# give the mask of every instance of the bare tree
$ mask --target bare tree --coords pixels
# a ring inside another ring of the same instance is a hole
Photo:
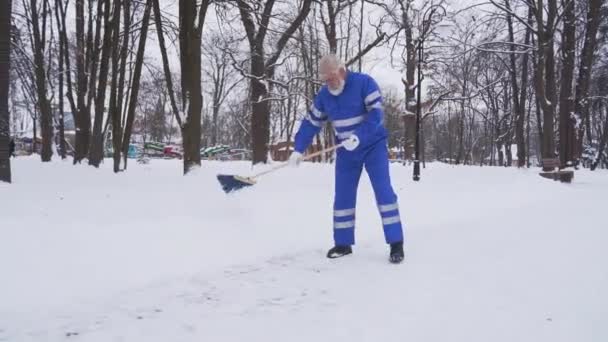
[[[595,53],[597,45],[597,33],[601,23],[602,7],[606,0],[588,0],[588,6],[586,20],[584,44],[581,53],[579,70],[575,92],[575,112],[582,122],[578,127],[577,138],[577,146],[576,157],[578,160],[582,157],[584,136],[586,136],[587,145],[592,146],[592,133],[589,107],[591,102],[588,98],[590,89],[590,83]],[[581,161],[576,161],[577,164]]]
[[[76,112],[74,112],[74,118],[76,129],[74,163],[79,163],[87,156],[89,148],[90,136],[90,112],[85,100],[87,93],[87,72],[86,68],[85,34],[85,27],[84,4],[85,0],[75,0],[76,14],[76,57],[77,85],[76,89],[77,99],[77,103]],[[99,0],[99,6],[103,3]],[[89,34],[93,33],[89,29]]]
[[[251,132],[253,151],[253,164],[266,163],[268,154],[268,146],[270,135],[270,124],[269,115],[271,107],[269,99],[271,85],[269,81],[273,79],[280,56],[288,41],[307,16],[311,8],[312,0],[303,0],[296,16],[278,38],[270,55],[265,54],[267,34],[270,30],[271,19],[277,17],[272,14],[276,0],[265,0],[262,7],[259,3],[254,3],[244,0],[236,0],[250,50],[250,66],[249,71],[251,86],[249,98],[251,105]]]
[[[210,80],[211,86],[207,92],[211,97],[212,117],[211,125],[210,144],[215,146],[218,142],[219,128],[219,115],[222,105],[226,99],[234,89],[240,82],[242,78],[235,79],[236,70],[231,65],[228,52],[227,47],[221,45],[226,43],[218,33],[212,34],[204,44],[203,54],[206,60],[204,71],[207,80]]]
[[[27,23],[31,23],[32,41],[32,50],[34,59],[37,99],[40,112],[41,132],[42,140],[41,159],[44,163],[50,161],[53,153],[52,149],[53,141],[53,132],[52,113],[49,99],[47,96],[47,64],[44,60],[44,55],[47,46],[46,35],[46,28],[50,11],[48,7],[48,1],[42,1],[42,9],[37,8],[39,5],[37,0],[30,0],[29,6],[24,0],[24,9],[28,12],[31,19]]]
[[[153,0],[155,19],[163,63],[163,67],[172,107],[173,113],[181,129],[184,153],[184,174],[188,173],[193,167],[200,165],[202,93],[201,84],[201,55],[202,33],[206,15],[211,0],[203,0],[198,8],[196,0],[179,0],[179,35],[181,78],[182,111],[186,116],[185,122],[177,108],[164,38],[164,33],[162,27],[162,19],[158,0]]]
[[[8,104],[10,83],[9,77],[10,61],[11,14],[12,0],[5,0],[0,3],[0,181],[11,183],[11,174],[9,150],[10,129],[9,110]]]
[[[543,130],[542,153],[543,159],[551,159],[555,157],[554,120],[557,101],[557,95],[555,75],[555,66],[554,43],[555,22],[558,17],[556,0],[547,0],[547,17],[545,22],[544,16],[545,10],[543,0],[537,0],[535,4],[530,4],[536,19],[536,40],[538,49],[537,58],[535,65],[535,77],[536,95],[540,104],[543,114]],[[551,169],[543,165],[544,170],[551,171]]]
[[[570,166],[574,166],[575,158],[576,134],[575,130],[574,101],[573,84],[575,64],[575,10],[574,1],[570,0],[562,0],[563,14],[563,19],[562,44],[561,48],[562,54],[562,70],[560,90],[559,123],[560,146],[559,151],[561,169]]]
[[[59,154],[62,159],[66,159],[67,151],[66,152],[65,129],[64,115],[65,111],[64,104],[64,88],[65,56],[68,52],[63,41],[63,34],[65,29],[64,26],[66,13],[62,10],[63,6],[61,0],[55,0],[55,21],[59,37],[57,42],[59,53],[57,65],[58,65],[57,78],[58,76],[59,97],[58,95],[59,113],[58,121],[59,125]]]
[[[123,147],[123,118],[122,118],[125,89],[125,85],[126,65],[130,46],[131,26],[131,10],[130,1],[123,2],[124,9],[123,11],[123,31],[121,43],[116,39],[112,55],[112,77],[110,91],[109,114],[109,118],[112,128],[113,168],[115,173],[121,171],[120,164]],[[119,30],[119,26],[116,22],[112,29],[115,37],[118,37]],[[124,168],[126,168],[126,155]],[[118,12],[114,15],[118,16]]]
[[[124,160],[125,169],[127,165],[127,158],[133,123],[135,116],[135,111],[138,101],[141,73],[143,65],[143,59],[146,45],[148,29],[152,6],[152,0],[147,0],[146,3],[142,23],[139,41],[135,63],[135,67],[131,81],[131,89],[126,118],[126,123],[124,127],[124,133],[122,137],[122,146],[121,148]],[[117,162],[120,158],[120,155],[116,155],[117,148],[115,148],[115,153],[114,157],[115,167]],[[113,122],[113,127],[118,126],[118,120]],[[121,130],[117,128],[115,134],[119,134]],[[117,146],[119,141],[114,141]],[[115,120],[118,117],[115,113]],[[128,44],[125,40],[123,43]]]
[[[336,27],[338,23],[338,16],[343,10],[347,9],[351,9],[353,5],[358,1],[356,0],[350,0],[346,1],[336,0],[324,0],[323,3],[325,6],[326,11],[321,11],[321,18],[327,41],[329,45],[329,49],[330,53],[337,54],[338,52],[338,39]]]
[[[106,110],[106,97],[108,82],[110,59],[114,43],[118,40],[114,33],[118,34],[117,30],[112,28],[119,26],[120,21],[121,1],[114,1],[113,16],[109,17],[112,10],[112,2],[109,0],[104,0],[104,18],[103,16],[104,27],[103,41],[101,49],[101,55],[98,78],[98,83],[97,88],[92,87],[89,91],[96,91],[95,102],[95,109],[94,122],[89,153],[89,164],[93,166],[98,167],[103,158],[104,140],[102,132],[103,126],[104,111]]]
[[[508,27],[510,55],[510,68],[509,72],[511,77],[512,99],[512,106],[516,123],[515,128],[515,132],[517,147],[518,167],[524,167],[526,159],[526,148],[524,131],[527,87],[528,77],[528,53],[523,53],[521,65],[521,72],[522,74],[520,83],[518,83],[517,76],[517,71],[516,60],[517,56],[516,49],[516,43],[513,24],[513,13],[511,10],[511,5],[509,0],[504,0],[505,7],[508,11],[506,15]],[[526,29],[524,47],[529,46],[530,40],[530,29]],[[532,11],[528,10],[528,23],[531,24],[532,16]]]
[[[402,141],[405,152],[405,159],[411,159],[414,151],[415,132],[416,92],[417,88],[416,79],[416,73],[418,65],[417,49],[422,48],[422,44],[431,45],[435,37],[435,31],[446,16],[445,2],[441,0],[421,3],[418,7],[414,0],[368,1],[382,8],[390,19],[389,23],[393,31],[394,40],[391,51],[391,64],[396,64],[406,73],[402,79],[405,99],[404,104],[405,110]],[[394,62],[395,52],[399,48],[398,61]],[[426,56],[432,55],[427,51]]]

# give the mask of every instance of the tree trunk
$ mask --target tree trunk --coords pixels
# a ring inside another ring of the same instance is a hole
[[[526,114],[526,107],[528,88],[529,58],[529,54],[527,53],[523,55],[521,69],[522,74],[521,78],[520,99],[519,103],[520,107],[520,113],[517,118],[517,128],[523,136],[524,129],[524,125]],[[524,141],[524,137],[518,138],[518,167],[522,167],[525,165],[529,165],[526,160],[529,160],[529,122],[530,112],[529,109],[527,114],[528,120],[528,130]],[[530,45],[532,32],[527,28],[524,43],[526,45]],[[528,22],[530,26],[533,25],[533,12],[529,8],[528,15]]]
[[[554,50],[554,43],[552,30],[557,14],[556,0],[548,0],[548,13],[546,27],[550,29],[545,31],[544,13],[543,8],[543,0],[537,0],[536,8],[542,9],[534,11],[536,17],[537,29],[537,45],[538,49],[537,56],[537,66],[535,76],[535,81],[536,95],[541,106],[543,119],[542,159],[551,159],[555,157],[554,127],[554,123],[556,99],[555,69]],[[544,168],[547,172],[551,169]]]
[[[213,100],[212,117],[212,124],[211,141],[211,145],[213,146],[217,145],[218,141],[218,136],[219,130],[218,123],[219,111],[220,107],[219,102],[219,96],[218,92],[220,91],[218,83],[214,86],[216,87],[214,94]]]
[[[601,7],[604,0],[589,0],[585,33],[585,38],[580,58],[581,60],[575,94],[575,114],[579,119],[580,124],[578,127],[576,142],[577,147],[575,152],[576,164],[578,164],[583,152],[583,138],[586,132],[587,142],[588,146],[592,144],[592,134],[591,129],[589,94],[591,74],[597,41],[596,37],[601,20]]]
[[[270,103],[266,99],[268,95],[268,91],[265,85],[254,78],[251,82],[251,93],[252,111],[251,126],[253,150],[253,161],[266,162],[267,158],[270,129],[270,122],[269,117]],[[258,58],[253,57],[251,64],[251,70],[253,75],[264,77],[264,61]]]
[[[37,144],[37,140],[38,114],[38,109],[34,107],[33,112],[34,113],[33,120],[33,131],[32,150],[32,154],[34,154],[38,153]]]
[[[360,15],[359,31],[358,44],[358,54],[361,54],[362,50],[363,34],[363,28],[365,13],[364,15],[364,10],[365,0],[361,0]],[[361,72],[362,70],[362,59],[361,57],[358,61],[358,71]]]
[[[78,112],[76,104],[73,97],[72,85],[70,55],[69,51],[66,25],[67,7],[63,7],[62,0],[56,0],[56,10],[57,22],[59,29],[59,42],[63,51],[63,58],[60,62],[64,68],[64,74],[67,93],[66,94],[70,107],[73,116],[75,116]]]
[[[602,159],[603,154],[605,149],[608,142],[608,114],[604,121],[604,125],[602,134],[600,142],[598,149],[597,156],[594,162],[593,162],[591,166],[591,170],[594,171],[598,166]]]
[[[43,33],[40,29],[40,19],[45,23],[47,14],[46,12],[42,13],[42,19],[39,15],[36,0],[30,0],[31,21],[33,34],[33,43],[36,83],[36,89],[38,101],[38,105],[40,112],[40,123],[42,142],[41,155],[41,159],[44,163],[50,161],[53,153],[52,149],[53,143],[53,134],[52,113],[50,103],[47,97],[47,83],[44,59],[45,43],[42,36]]]
[[[76,57],[77,61],[76,65],[77,71],[77,113],[74,113],[74,118],[76,129],[74,163],[79,163],[87,156],[89,148],[90,126],[90,114],[85,103],[85,97],[87,93],[87,79],[85,67],[84,13],[84,0],[75,0],[76,12]]]
[[[102,26],[107,26],[104,19],[102,22],[102,12],[104,8],[109,9],[113,1],[101,0],[97,0],[97,11],[95,16],[89,15],[89,30],[87,34],[86,51],[86,58],[85,67],[88,74],[88,89],[86,106],[87,114],[90,116],[92,105],[96,101],[98,93],[96,91],[97,77],[102,75],[98,75],[98,70],[101,56],[103,47],[100,47],[101,33]],[[93,13],[92,9],[93,5],[89,1],[89,13]],[[95,17],[95,33],[93,37],[93,19]]]
[[[129,45],[131,21],[130,1],[125,1],[123,4],[123,34],[122,45],[118,53],[118,47],[114,47],[112,62],[112,80],[110,96],[109,114],[112,122],[113,169],[115,173],[121,171],[120,165],[121,157],[123,136],[122,117],[122,113],[124,94],[124,85],[126,70],[126,64]],[[120,32],[119,25],[113,27],[115,37],[118,37]],[[116,44],[118,43],[118,39],[116,39]]]
[[[335,54],[337,53],[337,42],[336,25],[337,9],[334,5],[334,0],[326,0],[327,9],[328,15],[327,22],[325,19],[322,10],[321,13],[322,19],[325,32],[327,40],[329,47],[329,52]],[[339,2],[336,6],[340,6]]]
[[[517,147],[518,167],[523,167],[525,164],[526,149],[525,144],[524,130],[525,116],[525,101],[527,74],[527,69],[528,55],[524,54],[522,61],[522,71],[521,88],[518,86],[517,79],[516,56],[515,51],[515,41],[512,20],[512,14],[508,13],[507,16],[509,39],[512,44],[510,46],[510,68],[512,95],[512,110],[515,120],[515,134]],[[530,32],[527,29],[525,41],[525,44],[528,45]],[[509,0],[505,0],[505,7],[510,11],[511,8]],[[529,20],[532,13],[529,9]],[[510,146],[508,146],[509,150],[510,152]]]
[[[131,90],[129,103],[123,137],[122,140],[122,151],[124,164],[124,168],[127,169],[127,160],[133,125],[135,114],[135,110],[137,105],[141,74],[146,43],[150,16],[152,4],[151,0],[147,0],[142,21],[142,26],[135,64],[135,68],[131,84]]]
[[[171,106],[173,113],[173,118],[174,116],[181,130],[182,127],[182,121],[177,105],[175,97],[175,93],[170,69],[166,49],[162,25],[162,21],[159,3],[159,0],[153,0],[155,22],[158,40],[162,58],[166,84]]]
[[[464,100],[461,100],[461,106],[460,111],[457,118],[458,122],[458,149],[455,163],[458,165],[463,161],[464,157],[464,145],[465,123],[465,107]],[[464,98],[466,92],[464,87],[462,95]]]
[[[548,102],[544,101],[547,107],[544,113],[544,127],[545,151],[544,158],[555,158],[555,131],[554,127],[555,111],[557,100],[557,84],[555,76],[555,64],[554,41],[554,32],[550,30],[545,30],[545,68],[546,98]],[[553,28],[557,15],[557,7],[556,0],[548,0],[548,7],[547,28]]]
[[[9,148],[10,137],[9,110],[8,103],[10,83],[9,77],[10,75],[10,53],[11,19],[11,10],[12,0],[5,0],[0,2],[0,181],[11,183],[11,174]]]
[[[125,103],[125,81],[128,53],[131,47],[130,45],[131,35],[131,9],[130,2],[126,0],[124,11],[124,32],[123,45],[120,54],[120,74],[117,92],[117,103],[116,107],[117,113],[115,113],[116,127],[113,126],[114,169],[116,173],[120,168],[120,162],[122,155],[122,147],[124,136],[124,128],[122,124],[123,121],[121,113],[123,112],[123,108],[128,108],[122,104]],[[131,84],[129,84],[129,88],[131,88]]]
[[[528,104],[527,113],[526,135],[526,167],[530,169],[531,163],[530,164],[531,145],[530,139],[531,125],[531,113],[532,103],[531,100]]]
[[[58,43],[59,47],[58,48],[59,52],[58,69],[59,96],[58,100],[59,108],[59,154],[62,159],[66,159],[65,127],[64,122],[64,115],[65,111],[64,104],[64,48],[62,36],[62,31],[61,22],[60,18],[61,12],[59,8],[60,2],[56,0],[55,5],[55,10],[56,24],[58,28],[59,37]]]
[[[111,0],[106,0],[104,8],[104,32],[101,61],[99,69],[99,74],[97,91],[97,95],[95,101],[95,113],[93,131],[89,154],[89,164],[98,168],[103,159],[104,145],[105,140],[102,133],[104,113],[106,106],[106,97],[109,68],[109,63],[113,48],[118,42],[118,35],[114,36],[115,29],[120,23],[120,16],[121,6],[120,1],[114,1],[114,9],[113,17],[110,19],[111,4]],[[90,88],[92,93],[94,88]]]
[[[405,102],[407,118],[404,118],[404,141],[405,157],[411,160],[412,152],[414,150],[415,132],[415,118],[412,117],[416,111],[416,100],[415,95],[416,79],[415,77],[417,61],[416,46],[413,38],[412,25],[409,15],[409,4],[405,5],[400,0],[401,10],[401,26],[404,27],[404,31],[406,40],[406,74],[405,93]]]
[[[59,64],[59,110],[59,154],[62,159],[66,159],[66,152],[65,129],[65,124],[64,115],[65,111],[64,106],[64,92],[63,67],[63,63],[60,61]],[[63,50],[60,46],[60,59],[61,61],[63,55]]]
[[[561,168],[565,168],[570,166],[574,166],[575,153],[575,125],[574,104],[572,84],[575,65],[575,33],[576,29],[575,25],[574,2],[569,0],[567,1],[562,0],[562,4],[564,8],[563,13],[562,50],[563,61],[562,62],[562,76],[560,90],[560,106],[559,119],[560,147],[559,151]]]
[[[183,111],[187,113],[187,119],[183,126],[182,130],[184,157],[184,174],[186,174],[194,168],[201,165],[200,151],[201,141],[201,115],[202,105],[201,78],[201,42],[202,30],[209,1],[203,1],[198,18],[196,12],[197,6],[195,0],[180,0],[179,5],[180,37],[180,55],[182,83],[182,103]],[[198,27],[196,23],[198,20]]]
[[[270,103],[267,99],[269,91],[269,81],[274,75],[274,68],[280,56],[288,41],[307,16],[311,8],[312,0],[304,0],[297,16],[274,44],[276,49],[266,60],[264,51],[265,41],[269,23],[272,17],[272,11],[275,1],[267,0],[263,6],[263,12],[258,30],[253,18],[254,10],[244,0],[237,0],[240,15],[249,42],[251,63],[250,65],[252,78],[251,79],[250,101],[251,111],[251,130],[253,157],[252,164],[267,163],[268,149],[268,144],[270,137]]]
[[[118,78],[123,77],[118,70],[118,55],[115,48],[112,65],[112,77],[110,94],[109,113],[111,119],[112,131],[113,161],[113,171],[117,174],[120,170],[121,153],[122,143],[121,107],[118,106],[118,91],[122,92],[124,90],[118,86]],[[127,44],[128,36],[126,33],[124,36],[123,48]]]

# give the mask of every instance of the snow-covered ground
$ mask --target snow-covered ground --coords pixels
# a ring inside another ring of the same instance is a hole
[[[435,163],[422,170],[422,182],[411,181],[411,167],[392,165],[392,175],[406,226],[406,259],[402,265],[389,265],[379,218],[367,175],[362,176],[357,213],[357,243],[354,254],[342,259],[326,260],[325,253],[332,243],[333,165],[306,164],[297,169],[284,169],[263,178],[255,186],[230,195],[224,194],[214,176],[219,172],[249,175],[249,163],[207,163],[193,175],[182,177],[180,161],[152,160],[148,166],[131,162],[128,172],[113,175],[109,161],[100,170],[59,161],[44,165],[35,158],[13,159],[14,185],[0,184],[0,341],[146,341],[510,341],[608,341],[608,172],[579,171],[572,184],[563,184],[540,178],[535,170],[481,167],[454,167]]]

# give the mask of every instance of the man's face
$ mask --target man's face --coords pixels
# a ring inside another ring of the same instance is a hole
[[[325,81],[328,86],[331,90],[338,90],[341,86],[345,78],[345,71],[337,68],[323,65],[320,68],[320,74],[321,80]]]

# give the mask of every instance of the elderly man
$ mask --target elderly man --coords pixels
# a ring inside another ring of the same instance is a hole
[[[403,244],[403,233],[397,197],[393,190],[390,179],[386,129],[383,124],[382,95],[376,82],[368,75],[347,70],[344,65],[333,55],[327,55],[320,60],[320,76],[326,83],[315,97],[306,117],[302,122],[295,136],[294,150],[288,162],[293,166],[299,165],[302,155],[326,121],[330,120],[334,126],[336,142],[343,145],[337,151],[335,174],[335,187],[333,225],[334,247],[327,252],[327,258],[335,258],[350,254],[355,243],[354,231],[355,225],[356,197],[360,176],[364,167],[369,175],[375,195],[377,205],[382,221],[385,240],[390,246],[389,262],[399,263],[404,259]]]

